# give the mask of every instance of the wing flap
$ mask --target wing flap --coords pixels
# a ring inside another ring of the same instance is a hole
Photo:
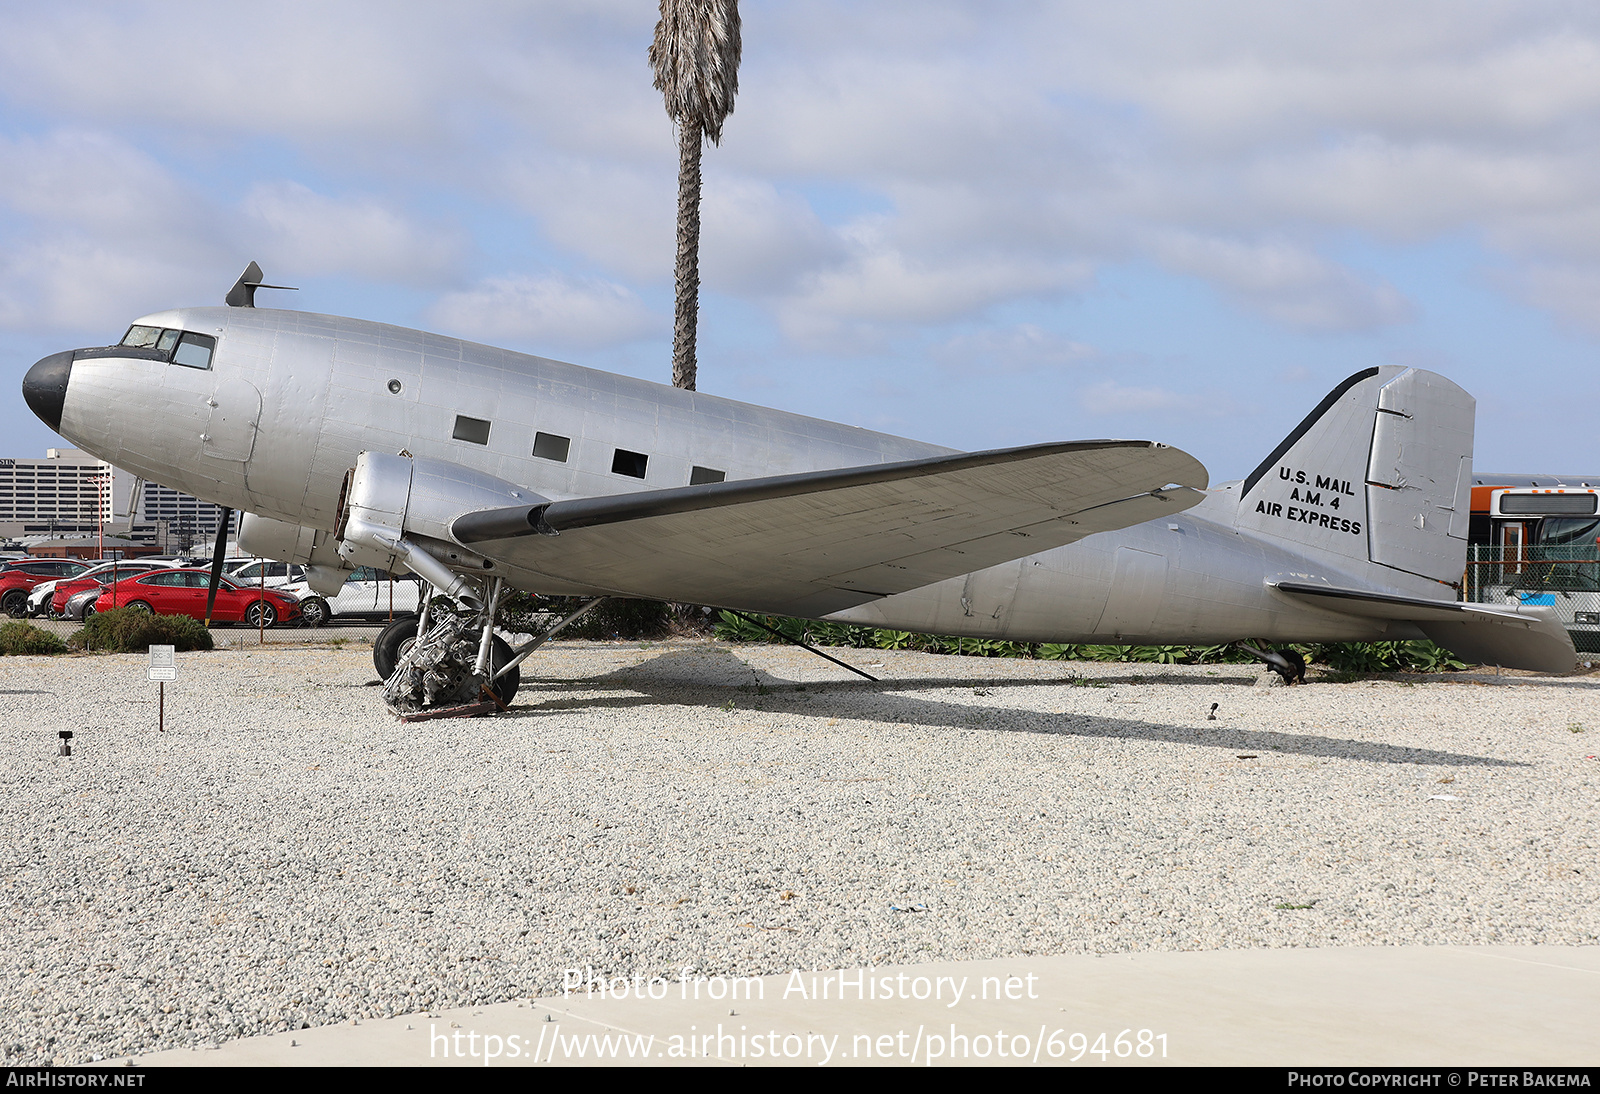
[[[1307,583],[1282,581],[1269,583],[1281,593],[1325,609],[1368,618],[1412,622],[1431,640],[1468,661],[1539,672],[1563,673],[1572,671],[1578,658],[1571,638],[1551,607],[1505,607],[1432,600]]]
[[[460,542],[529,576],[626,595],[814,617],[1046,549],[1196,504],[1207,481],[1203,466],[1179,450],[1142,441],[1088,441],[938,457],[930,459],[477,512],[456,519],[451,532]]]

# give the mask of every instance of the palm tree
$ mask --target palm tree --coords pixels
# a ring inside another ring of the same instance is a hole
[[[655,74],[654,86],[663,93],[667,112],[679,128],[680,160],[675,277],[676,291],[673,371],[673,386],[694,391],[696,378],[695,350],[699,284],[698,251],[700,228],[701,153],[705,139],[719,144],[723,122],[733,109],[741,47],[737,0],[660,0],[660,17],[648,57]]]

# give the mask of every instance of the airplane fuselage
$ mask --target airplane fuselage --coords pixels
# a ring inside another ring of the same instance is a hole
[[[364,450],[451,461],[554,501],[949,455],[952,449],[450,338],[347,318],[254,308],[190,308],[144,316],[134,326],[191,333],[216,340],[207,367],[186,366],[148,352],[78,351],[58,403],[58,432],[86,450],[139,476],[220,504],[326,532],[334,529],[344,478]],[[1169,518],[1112,532],[835,613],[831,618],[896,629],[1029,641],[1206,644],[1241,639],[1328,641],[1421,637],[1409,624],[1354,617],[1299,604],[1267,587],[1273,578],[1372,586],[1370,567],[1320,553],[1313,560],[1296,550],[1288,525],[1268,536],[1239,526],[1240,483],[1213,488],[1199,505]],[[1440,597],[1439,580],[1390,569],[1383,587],[1400,595]],[[547,593],[629,593],[628,589],[542,583],[533,575],[510,573],[513,584]],[[1280,493],[1287,499],[1300,488],[1285,476]]]

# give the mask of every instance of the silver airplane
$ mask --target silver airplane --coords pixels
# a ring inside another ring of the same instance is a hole
[[[516,692],[520,663],[549,633],[514,651],[485,624],[506,586],[546,594],[657,599],[911,631],[1033,642],[1206,645],[1255,638],[1277,643],[1430,639],[1470,661],[1559,673],[1575,667],[1574,645],[1549,608],[1460,604],[1455,595],[1465,564],[1475,400],[1445,377],[1409,367],[1371,367],[1344,380],[1243,480],[1210,487],[1204,466],[1178,449],[1145,441],[1087,440],[969,453],[428,333],[346,318],[253,307],[262,274],[253,262],[221,307],[178,308],[137,318],[118,345],[55,353],[32,366],[22,385],[30,408],[71,443],[141,477],[247,513],[238,543],[250,553],[307,566],[312,587],[330,596],[357,565],[414,572],[464,609],[401,623],[377,641],[374,655],[395,710],[468,701],[488,685],[503,704]]]

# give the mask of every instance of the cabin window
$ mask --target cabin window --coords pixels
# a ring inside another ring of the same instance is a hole
[[[484,445],[488,444],[491,425],[490,421],[470,417],[463,415],[458,415],[455,420],[453,439]]]
[[[533,456],[559,462],[566,462],[569,456],[570,444],[570,438],[541,432],[537,432],[532,452]]]
[[[617,449],[615,452],[612,467],[612,473],[642,479],[646,478],[648,455]]]
[[[698,485],[725,482],[726,472],[719,470],[693,465],[690,480],[690,485]]]
[[[176,340],[176,348],[173,352],[172,362],[181,366],[199,369],[210,369],[216,341],[214,337],[190,332],[182,332]],[[165,331],[163,337],[163,344],[167,335],[179,332]],[[159,343],[158,349],[164,348]]]

